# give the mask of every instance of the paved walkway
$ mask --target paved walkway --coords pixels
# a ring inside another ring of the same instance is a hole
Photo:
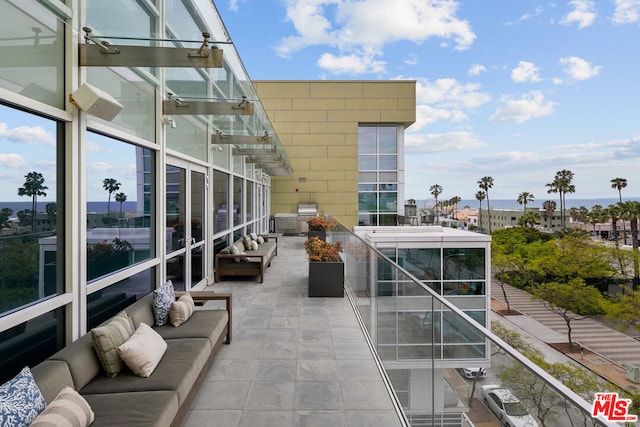
[[[572,321],[572,341],[579,343],[585,349],[582,353],[577,349],[572,353],[564,353],[569,357],[608,380],[624,389],[640,392],[640,384],[633,383],[627,377],[626,366],[631,365],[640,366],[640,341],[611,328],[596,320],[587,318],[582,320]],[[553,347],[558,347],[568,342],[567,329],[564,319],[547,309],[540,300],[533,299],[531,294],[509,285],[505,285],[510,308],[523,314],[504,316],[507,320]],[[493,310],[498,311],[506,308],[502,290],[498,284],[494,283],[492,287]]]
[[[304,236],[285,236],[278,240],[278,253],[265,273],[264,283],[260,284],[255,278],[224,280],[205,290],[233,293],[233,337],[231,345],[222,345],[181,427],[217,426],[232,427],[292,427],[296,426],[367,427],[389,427],[401,424],[350,303],[347,298],[311,298],[307,297],[308,265],[304,248]]]

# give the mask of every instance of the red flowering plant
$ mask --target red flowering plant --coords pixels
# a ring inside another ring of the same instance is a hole
[[[338,241],[334,244],[320,240],[316,237],[312,237],[305,242],[305,248],[309,261],[314,262],[337,262],[341,261],[340,254],[343,250],[341,241]]]
[[[307,223],[309,227],[309,230],[314,231],[325,231],[330,228],[334,227],[336,225],[336,221],[332,218],[328,221],[323,217],[311,217],[307,219]]]

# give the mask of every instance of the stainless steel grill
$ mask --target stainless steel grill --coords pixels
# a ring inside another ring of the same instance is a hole
[[[317,205],[313,203],[314,204],[298,204],[297,217],[297,233],[304,233],[308,232],[308,228],[307,219],[313,217],[318,216]]]

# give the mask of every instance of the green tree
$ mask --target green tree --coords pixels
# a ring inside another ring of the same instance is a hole
[[[520,193],[517,199],[518,204],[523,205],[523,213],[526,214],[527,204],[534,201],[535,200],[535,196],[531,193],[525,191]]]
[[[125,193],[121,192],[117,193],[116,192],[115,198],[114,196],[115,201],[119,203],[119,212],[120,216],[122,216],[123,208],[123,203],[127,200],[127,196]],[[415,205],[415,200],[414,203]]]
[[[488,222],[488,229],[490,235],[492,233],[491,226],[491,219],[490,202],[488,190],[493,187],[494,182],[493,177],[487,176],[480,178],[477,183],[479,187],[485,194],[487,202]]]
[[[572,322],[584,319],[590,316],[604,313],[606,304],[604,298],[599,291],[595,288],[586,284],[581,278],[575,278],[568,282],[564,283],[556,282],[544,283],[533,288],[533,294],[534,298],[541,300],[545,307],[562,318],[567,326],[567,335],[569,348],[571,349],[573,345],[571,334],[572,334]]]
[[[111,196],[112,194],[120,189],[121,183],[116,180],[117,179],[111,178],[105,178],[103,181],[103,189],[107,191],[109,196],[108,197],[108,206],[107,217],[110,212],[110,206]]]
[[[57,207],[56,203],[47,203],[45,207],[45,210],[47,214],[49,221],[51,230],[55,230],[56,226]]]
[[[546,200],[543,204],[543,209],[545,213],[545,217],[547,218],[548,227],[547,228],[551,229],[552,227],[552,221],[553,215],[555,212],[557,206],[555,201],[551,200]]]
[[[461,201],[461,197],[457,196],[455,196],[450,199],[449,200],[450,206],[452,206],[453,213],[452,217],[457,220],[457,206],[460,201]]]
[[[626,221],[629,221],[630,225],[633,254],[634,283],[634,287],[637,287],[640,283],[640,255],[638,252],[638,220],[640,217],[640,202],[636,201],[626,201],[618,203],[622,211],[621,218]]]
[[[548,193],[559,193],[562,229],[566,228],[565,208],[566,206],[565,200],[566,194],[575,192],[575,187],[572,183],[575,174],[569,170],[562,170],[556,172],[554,179],[551,183],[545,184],[548,189]]]
[[[617,190],[619,194],[619,203],[622,203],[621,191],[622,189],[627,187],[627,180],[624,178],[615,177],[617,178],[612,179],[611,182],[611,188]],[[623,222],[623,229],[624,243],[626,246],[627,242],[626,227],[626,222]]]
[[[43,185],[45,180],[42,174],[36,171],[32,171],[25,175],[26,180],[22,187],[18,188],[18,196],[27,196],[32,198],[32,207],[31,211],[32,223],[32,233],[36,233],[37,205],[37,196],[47,196],[45,191],[49,188]]]
[[[2,208],[0,211],[0,229],[9,228],[9,220],[11,215],[13,214],[13,210],[9,208]]]
[[[528,227],[532,227],[540,223],[541,217],[540,213],[536,211],[528,211],[518,220],[518,224],[519,226]]]
[[[475,197],[479,202],[479,215],[478,222],[480,230],[481,232],[482,230],[482,201],[486,199],[486,194],[485,192],[480,190],[476,192]]]
[[[436,225],[439,221],[438,206],[438,196],[443,193],[443,188],[440,184],[435,184],[431,186],[429,190],[431,195],[433,195],[435,199],[436,217]]]
[[[605,219],[603,207],[597,204],[593,206],[591,210],[586,213],[586,219],[592,224],[594,233],[597,237],[597,231],[596,227],[598,223],[602,223]]]

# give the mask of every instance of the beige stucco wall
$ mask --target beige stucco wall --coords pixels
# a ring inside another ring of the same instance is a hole
[[[416,81],[252,81],[291,163],[294,171],[292,176],[272,178],[271,195],[271,213],[296,213],[298,203],[317,203],[319,211],[333,215],[344,225],[351,228],[357,224],[358,202],[358,178],[357,141],[359,124],[403,124],[406,128],[415,121],[416,99]]]

